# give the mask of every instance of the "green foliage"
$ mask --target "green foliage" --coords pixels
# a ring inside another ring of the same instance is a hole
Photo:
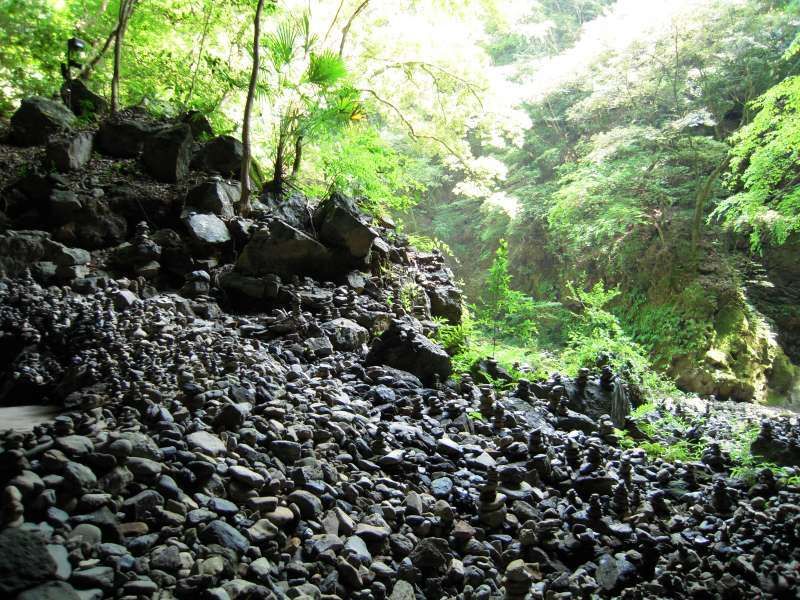
[[[410,244],[419,251],[429,253],[437,250],[446,256],[454,257],[454,253],[446,243],[434,237],[416,234],[408,234],[407,237]]]
[[[550,230],[581,264],[590,259],[615,272],[626,269],[634,253],[641,253],[643,247],[654,242],[665,249],[670,243],[667,230],[678,210],[693,203],[698,173],[708,172],[721,161],[725,150],[724,145],[709,138],[694,138],[666,130],[640,126],[623,126],[595,135],[584,145],[581,158],[559,169],[559,186],[547,216]],[[592,251],[597,248],[604,248],[602,256]]]
[[[538,305],[531,297],[511,288],[511,276],[508,269],[508,247],[505,240],[501,240],[486,279],[485,290],[480,307],[476,311],[480,326],[489,332],[494,345],[501,338],[517,340],[522,343],[530,341],[537,331],[535,320]]]
[[[713,216],[720,218],[725,226],[736,231],[748,232],[753,251],[760,251],[764,243],[781,245],[794,233],[800,231],[800,166],[800,76],[792,76],[774,86],[752,104],[757,113],[752,123],[741,129],[732,137],[731,168],[728,184],[734,193],[715,209]]]
[[[404,211],[413,206],[426,186],[424,182],[426,175],[414,158],[400,153],[387,143],[377,131],[367,123],[356,121],[335,132],[330,131],[319,139],[310,159],[313,171],[313,180],[305,187],[313,195],[326,195],[335,190],[359,198],[363,208],[376,214]]]
[[[713,339],[714,330],[713,323],[708,321],[708,315],[713,313],[716,306],[713,297],[699,283],[694,282],[683,289],[668,302],[650,301],[646,293],[639,291],[630,292],[626,297],[627,305],[620,310],[614,310],[627,324],[632,337],[647,350],[655,363],[661,367],[668,367],[676,356],[684,356],[703,351]]]
[[[635,342],[625,332],[616,316],[607,309],[607,305],[620,295],[619,289],[606,289],[603,282],[598,282],[587,291],[568,283],[571,296],[569,300],[578,306],[572,324],[569,329],[569,339],[567,347],[561,357],[568,373],[575,375],[580,368],[591,368],[606,364],[610,365],[615,371],[624,373],[634,385],[646,390],[662,392],[675,392],[674,385],[662,376],[655,372],[645,349]]]
[[[796,74],[799,60],[792,50],[787,61],[780,58],[795,37],[800,3],[704,0],[693,3],[619,3],[606,7],[584,2],[537,3],[513,17],[530,27],[513,27],[499,15],[489,22],[492,57],[515,75],[526,100],[523,107],[529,119],[518,145],[492,146],[476,135],[482,158],[502,161],[508,174],[481,196],[467,200],[456,194],[442,194],[428,208],[432,231],[452,248],[460,262],[456,273],[467,281],[470,294],[480,304],[487,291],[491,254],[500,239],[508,239],[513,249],[507,265],[519,291],[540,299],[568,303],[568,280],[606,281],[621,293],[605,310],[615,315],[625,337],[606,327],[604,335],[577,335],[567,327],[574,317],[562,314],[546,327],[538,317],[535,344],[557,348],[564,335],[573,336],[565,360],[570,369],[592,362],[607,344],[618,345],[610,352],[642,373],[675,372],[676,365],[703,361],[706,352],[721,336],[714,330],[719,311],[732,303],[740,281],[720,266],[729,265],[730,247],[719,228],[705,220],[715,207],[741,206],[740,198],[724,201],[729,192],[719,179],[728,156],[727,136],[754,118],[765,125],[753,130],[751,153],[743,153],[742,172],[759,170],[763,185],[777,193],[750,205],[776,221],[775,234],[794,230],[797,155],[792,146],[797,120],[787,93],[773,97],[774,110],[762,110],[763,99],[752,102],[781,80]],[[498,192],[517,199],[517,213],[505,221],[487,207]],[[580,32],[575,18],[585,6],[592,23]],[[724,213],[748,229],[753,225],[733,211]],[[566,45],[551,35],[564,25]],[[737,377],[749,377],[745,366],[731,367]],[[766,154],[767,145],[782,151],[779,160]],[[553,22],[540,28],[542,12]],[[756,150],[764,146],[764,160],[759,164]],[[550,61],[541,57],[564,50]],[[533,30],[538,39],[524,39]]]
[[[757,425],[743,423],[734,427],[731,438],[726,444],[726,448],[734,465],[730,472],[733,478],[740,479],[749,485],[755,484],[758,476],[763,470],[768,469],[779,479],[787,478],[789,474],[788,470],[753,454],[750,447],[757,437],[760,429]]]
[[[0,114],[10,112],[18,99],[24,94],[32,94],[48,96],[60,85],[59,63],[65,59],[66,43],[70,30],[70,19],[67,13],[55,9],[51,3],[44,0],[0,0],[0,95]]]
[[[469,311],[465,311],[462,317],[462,322],[456,325],[450,324],[445,319],[436,319],[437,327],[433,339],[443,347],[450,355],[458,355],[466,351],[475,335],[475,326]]]

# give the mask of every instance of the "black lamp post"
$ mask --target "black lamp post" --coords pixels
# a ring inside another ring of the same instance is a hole
[[[86,42],[80,38],[72,37],[67,40],[66,67],[64,75],[66,82],[66,103],[69,108],[72,109],[71,100],[72,72],[73,67],[78,69],[82,68],[82,64],[75,59],[81,55],[86,46]]]

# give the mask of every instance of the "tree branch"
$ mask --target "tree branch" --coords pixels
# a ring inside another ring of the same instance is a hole
[[[88,80],[95,67],[102,59],[110,47],[116,36],[118,28],[118,25],[108,35],[102,47],[97,53],[83,68],[78,75],[78,78],[84,80]]]
[[[397,106],[390,102],[380,97],[377,93],[370,89],[362,89],[358,91],[370,94],[379,102],[391,108],[400,119],[408,130],[410,137],[415,140],[428,139],[436,142],[446,149],[450,155],[456,159],[469,174],[474,174],[473,170],[461,156],[445,141],[433,135],[423,134],[417,133],[413,126],[403,114]]]
[[[335,24],[338,19],[344,4],[344,0],[340,0],[340,2],[336,12],[322,41],[322,46],[324,46]]]
[[[345,44],[349,31],[354,21],[357,17],[368,4],[370,0],[364,0],[353,13],[347,22],[345,26],[342,31],[342,37],[340,45],[338,54],[340,58],[342,57]]]
[[[465,78],[455,74],[440,65],[423,61],[403,61],[405,62],[394,63],[385,65],[382,69],[374,72],[371,77],[376,76],[385,70],[390,69],[402,69],[408,67],[418,67],[429,75],[432,79],[436,80],[435,76],[429,71],[436,70],[442,73],[446,76],[462,84],[476,99],[483,109],[483,105],[477,93],[487,90],[487,88]]]

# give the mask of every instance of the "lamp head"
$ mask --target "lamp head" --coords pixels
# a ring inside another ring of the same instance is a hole
[[[81,39],[76,37],[72,37],[67,41],[67,45],[69,50],[75,52],[79,52],[83,50],[86,46],[86,42]]]

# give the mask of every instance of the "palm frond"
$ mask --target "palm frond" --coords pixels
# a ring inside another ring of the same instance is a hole
[[[306,75],[306,79],[309,83],[323,87],[327,87],[332,85],[346,75],[347,71],[343,60],[334,52],[330,50],[325,50],[321,54],[311,53],[308,68]]]
[[[279,70],[293,61],[298,32],[296,28],[290,21],[285,21],[279,24],[275,32],[265,36],[264,44],[269,51],[270,58],[276,70]]]
[[[317,43],[317,36],[311,33],[310,12],[307,10],[302,13],[302,15],[298,21],[298,27],[303,38],[303,45],[304,53],[308,54],[311,49]]]

